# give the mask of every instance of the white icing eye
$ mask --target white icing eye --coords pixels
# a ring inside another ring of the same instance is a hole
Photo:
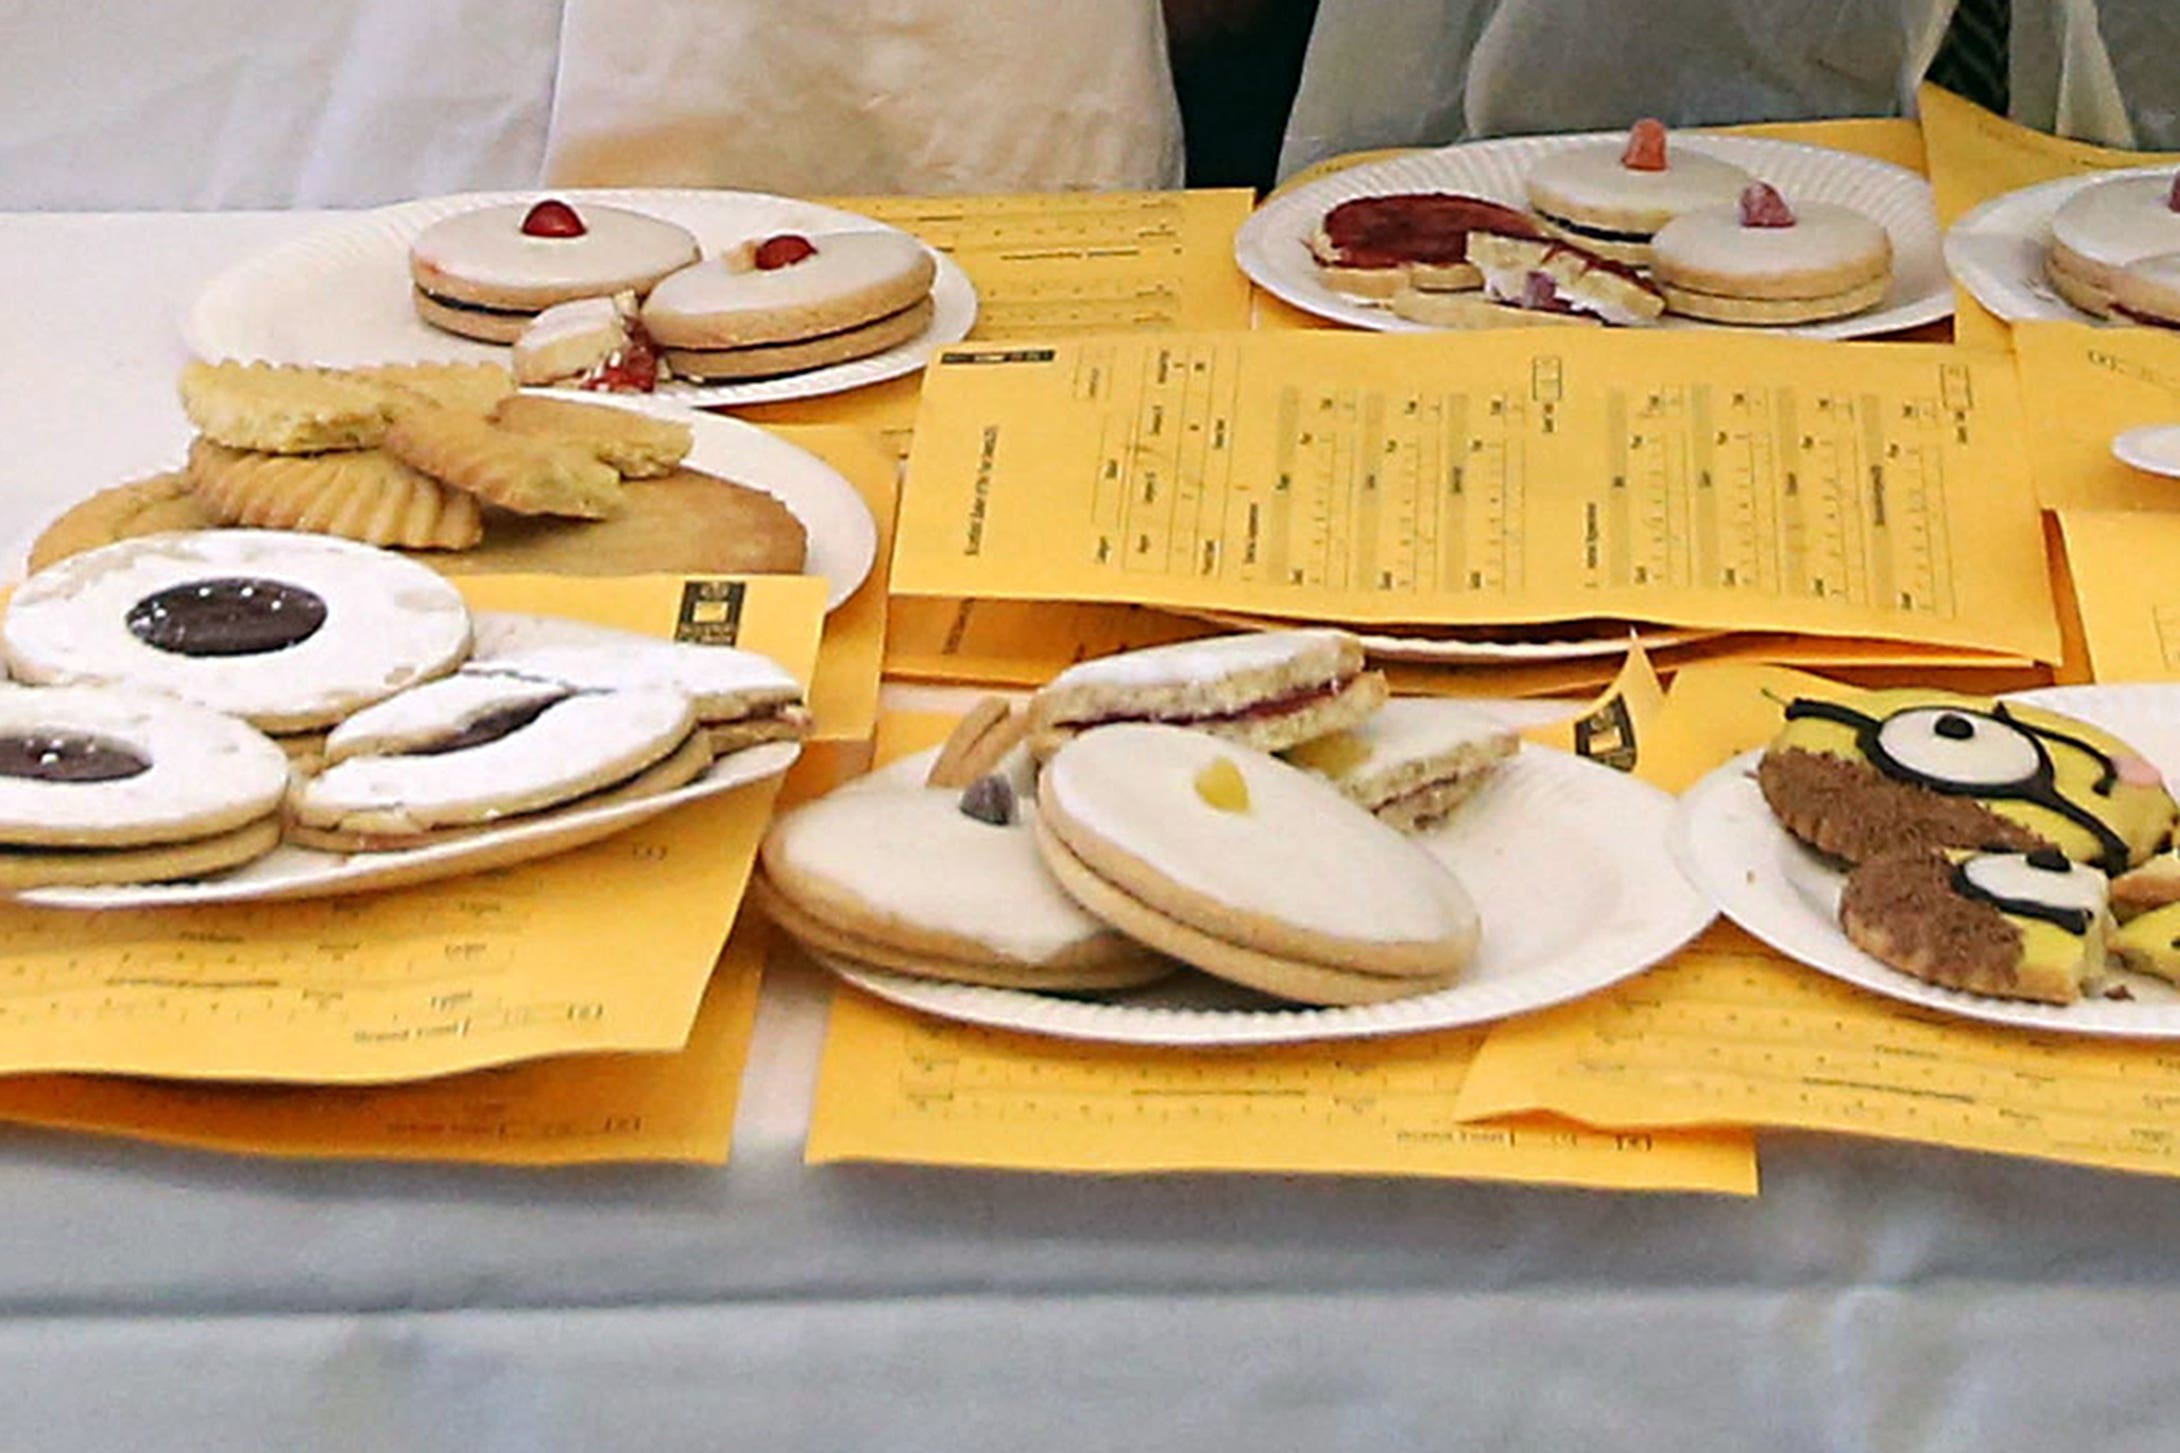
[[[2042,753],[2034,738],[2019,727],[1980,712],[1948,707],[1920,707],[1900,711],[1884,721],[1877,734],[1877,744],[1883,755],[1904,772],[1934,785],[1970,788],[1993,788],[2026,783],[2035,777],[2044,763]]]
[[[1964,859],[1960,871],[1970,885],[1991,899],[2014,903],[2036,904],[2058,910],[2101,914],[2108,900],[2108,881],[2103,871],[2041,852],[2033,855],[2011,854],[1984,854]]]

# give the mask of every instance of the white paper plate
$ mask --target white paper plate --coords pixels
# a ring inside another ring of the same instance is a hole
[[[32,890],[18,895],[17,901],[43,907],[86,909],[157,908],[333,896],[419,884],[537,859],[599,841],[687,803],[707,799],[787,771],[800,754],[800,742],[764,743],[720,758],[698,779],[680,788],[638,800],[573,811],[548,819],[489,831],[467,839],[405,851],[344,855],[283,844],[264,857],[221,874],[179,883]]]
[[[408,361],[506,361],[507,348],[457,337],[423,323],[410,304],[407,246],[423,228],[447,216],[483,205],[534,200],[540,192],[492,192],[429,198],[368,211],[249,258],[215,277],[198,295],[182,322],[185,341],[197,356],[339,366]],[[796,399],[838,392],[916,372],[937,348],[965,337],[977,316],[977,294],[953,260],[935,252],[934,321],[920,337],[871,357],[770,379],[727,384],[668,383],[659,395],[691,405],[734,405]],[[574,201],[618,205],[676,222],[695,233],[707,257],[747,238],[785,231],[898,230],[859,214],[762,193],[657,189],[561,189],[551,194]]]
[[[1936,986],[1888,967],[1856,947],[1837,924],[1837,904],[1844,875],[1788,835],[1770,814],[1752,776],[1760,749],[1744,753],[1702,779],[1681,798],[1672,833],[1673,850],[1687,875],[1730,919],[1783,954],[1849,983],[1902,1002],[1983,1022],[2085,1035],[2180,1039],[2180,995],[2157,981],[2128,976],[2133,1001],[2089,999],[2067,1007],[1990,998]],[[2044,706],[2109,730],[2143,753],[2172,780],[2180,781],[2180,684],[2042,688],[2008,698]]]
[[[2059,207],[2085,187],[2116,178],[2171,175],[2174,167],[2167,165],[2085,173],[2024,187],[1984,202],[1956,220],[1943,239],[1943,257],[1953,276],[1987,309],[2006,322],[2039,321],[2109,322],[2073,307],[2052,288],[2044,274],[2044,260],[2051,241],[2050,220]]]
[[[805,573],[822,576],[828,582],[827,611],[837,608],[853,595],[872,570],[877,546],[877,525],[868,505],[853,484],[819,457],[751,423],[694,409],[674,398],[584,393],[581,401],[605,404],[687,424],[695,437],[687,467],[762,491],[780,501],[803,524],[806,534]]]
[[[2114,437],[2111,448],[2116,458],[2134,468],[2160,476],[2180,478],[2180,424],[2159,424],[2142,426],[2122,431]]]
[[[1237,262],[1257,284],[1296,308],[1360,328],[1400,332],[1434,331],[1322,285],[1307,246],[1325,212],[1341,202],[1368,196],[1415,192],[1459,192],[1525,208],[1525,178],[1538,159],[1575,146],[1623,143],[1624,132],[1506,138],[1465,144],[1351,167],[1273,197],[1238,229],[1235,246]],[[1675,133],[1671,145],[1733,162],[1776,187],[1791,201],[1826,201],[1856,208],[1887,228],[1895,251],[1893,284],[1879,308],[1848,318],[1793,327],[1746,330],[1824,338],[1850,338],[1908,328],[1951,316],[1953,304],[1930,187],[1923,177],[1888,163],[1842,151],[1768,139]],[[1685,329],[1729,326],[1668,317],[1659,326]]]
[[[1571,1000],[1628,977],[1669,955],[1710,921],[1712,910],[1678,873],[1664,848],[1673,799],[1647,784],[1570,754],[1528,744],[1446,827],[1422,840],[1468,886],[1483,914],[1482,948],[1461,983],[1446,990],[1386,1004],[1343,1008],[1289,1007],[1192,973],[1127,994],[1073,997],[927,981],[819,957],[840,976],[880,997],[945,1018],[1027,1032],[1115,1043],[1228,1046],[1370,1037],[1479,1024]]]

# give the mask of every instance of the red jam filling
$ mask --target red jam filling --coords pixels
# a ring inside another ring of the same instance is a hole
[[[1260,701],[1232,711],[1191,715],[1184,713],[1141,715],[1118,714],[1072,723],[1083,728],[1120,722],[1153,721],[1179,725],[1201,725],[1251,721],[1290,714],[1334,698],[1351,684],[1353,678],[1342,678]]]
[[[659,361],[656,348],[639,318],[626,319],[627,343],[582,379],[579,385],[583,390],[622,393],[649,393],[655,391],[659,380]]]
[[[1392,267],[1415,263],[1434,265],[1458,263],[1467,259],[1467,235],[1474,230],[1534,239],[1542,235],[1531,219],[1517,210],[1486,199],[1455,194],[1402,194],[1354,199],[1328,210],[1320,226],[1343,266],[1359,268]]]

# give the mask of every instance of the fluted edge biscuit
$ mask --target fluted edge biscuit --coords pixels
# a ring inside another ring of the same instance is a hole
[[[495,506],[518,513],[603,518],[614,513],[623,502],[620,475],[587,450],[573,444],[514,433],[477,416],[442,408],[407,413],[386,433],[386,451],[413,468]]]
[[[277,453],[305,453],[375,446],[383,437],[392,415],[383,386],[321,368],[229,361],[210,363],[199,360],[185,366],[177,386],[185,413],[203,435],[229,447]]]
[[[626,478],[657,478],[676,469],[695,443],[690,425],[613,406],[563,399],[517,394],[501,399],[488,415],[493,423],[512,432],[571,443],[583,447]]]
[[[481,510],[475,497],[447,487],[378,449],[306,456],[286,456],[234,450],[202,438],[192,443],[187,470],[192,489],[220,523],[334,535],[374,545],[419,549],[462,549],[477,545],[483,534]]]

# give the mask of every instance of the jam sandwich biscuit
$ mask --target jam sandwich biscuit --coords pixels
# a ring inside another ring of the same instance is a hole
[[[2180,249],[2136,260],[2117,270],[2111,284],[2111,314],[2127,322],[2180,329]]]
[[[1543,314],[1589,317],[1613,326],[1637,326],[1653,322],[1667,307],[1658,289],[1627,266],[1566,242],[1478,233],[1470,239],[1470,258],[1481,271],[1485,296],[1504,305]]]
[[[287,757],[270,739],[233,717],[153,693],[103,686],[46,687],[0,686],[0,888],[19,890],[49,886],[167,881],[231,867],[261,855],[279,842],[279,806],[290,779]]]
[[[458,213],[423,228],[410,245],[409,262],[415,309],[426,322],[463,336],[498,343],[513,343],[540,310],[572,299],[647,292],[659,279],[699,258],[698,241],[686,229],[665,220],[602,204],[545,199],[534,204],[490,205]]]
[[[460,594],[431,569],[392,553],[332,537],[241,529],[153,534],[77,554],[31,576],[15,593],[0,624],[0,645],[13,676],[27,682],[125,684],[166,693],[243,718],[266,732],[299,732],[324,727],[407,686],[451,671],[468,655],[469,616]]]
[[[1757,767],[1757,784],[1776,818],[1789,833],[1822,853],[1853,863],[1904,848],[1999,849],[2025,853],[2048,847],[2114,876],[2141,862],[2166,842],[2177,811],[2156,769],[2118,738],[2058,713],[2023,705],[1918,688],[1862,692],[1838,702],[1799,697],[1785,708],[1786,725],[1767,747]]]
[[[672,472],[693,448],[694,436],[689,424],[608,405],[519,393],[499,402],[488,416],[493,424],[516,433],[571,443],[585,449],[626,479],[655,478]]]
[[[351,852],[409,848],[596,799],[601,792],[666,791],[702,774],[712,757],[689,698],[671,687],[593,688],[534,674],[469,668],[402,693],[352,716],[327,736],[322,769],[298,783],[289,800],[290,839],[304,846]]]
[[[1034,811],[1029,758],[1018,750],[966,786],[935,784],[927,780],[940,748],[900,760],[780,815],[764,840],[753,892],[770,918],[812,950],[893,971],[953,981],[1032,990],[1114,989],[1147,983],[1172,971],[1173,965],[1083,910],[1057,885],[1043,865],[1030,825]]]
[[[1685,212],[1659,230],[1653,241],[1652,275],[1663,293],[1667,310],[1688,317],[1743,325],[1792,325],[1851,315],[1878,305],[1890,287],[1892,255],[1889,233],[1875,221],[1847,207],[1819,202],[1787,203],[1773,188],[1752,182],[1736,204]]]
[[[1536,163],[1526,179],[1527,198],[1547,230],[1611,260],[1638,266],[1649,263],[1652,236],[1678,214],[1708,205],[1731,204],[1751,179],[1740,167],[1686,147],[1668,148],[1665,126],[1647,118],[1634,124],[1625,145],[1586,145],[1555,152]]]
[[[1866,862],[1849,873],[1840,900],[1840,921],[1850,940],[1883,963],[1924,981],[1981,995],[2062,1004],[2073,1003],[2107,973],[2106,953],[2112,930],[2106,874],[2048,847],[2022,854],[1922,848],[1887,853]]]
[[[1424,831],[1439,825],[1482,786],[1519,747],[1519,736],[1485,710],[1463,702],[1429,698],[1405,698],[1390,701],[1358,725],[1299,744],[1282,754],[1290,762],[1325,778],[1358,804],[1403,831]]]
[[[1270,752],[1358,723],[1387,699],[1384,674],[1365,670],[1361,643],[1349,633],[1325,628],[1223,635],[1104,657],[1067,668],[1033,696],[1029,705],[1029,741],[1037,756],[1048,756],[1071,736],[1092,726],[1123,721],[1153,721],[1191,727]]]
[[[928,250],[913,238],[891,230],[815,234],[781,234],[684,268],[659,284],[643,302],[642,323],[676,377],[700,381],[723,381],[764,377],[847,361],[887,350],[920,335],[930,325],[935,265]]]
[[[632,292],[613,296],[576,299],[541,310],[514,341],[511,360],[517,380],[523,385],[624,393],[652,393],[666,372],[640,319],[639,306]]]
[[[716,757],[765,742],[801,739],[811,723],[801,684],[777,663],[762,654],[738,648],[669,641],[578,621],[480,613],[475,619],[476,645],[469,669],[548,678],[587,688],[669,686],[689,697]]]
[[[2180,174],[2111,178],[2086,186],[2057,208],[2051,219],[2051,243],[2045,259],[2045,275],[2056,291],[2073,306],[2100,317],[2114,316],[2118,273],[2145,258],[2180,251]]]
[[[1084,731],[1045,762],[1036,793],[1039,846],[1054,876],[1086,909],[1131,936],[1208,973],[1282,998],[1320,1004],[1368,1003],[1428,992],[1451,983],[1474,954],[1481,933],[1476,909],[1458,879],[1422,847],[1358,806],[1327,781],[1273,757],[1193,730],[1152,724],[1123,724]]]
[[[1407,291],[1434,294],[1479,288],[1484,280],[1469,256],[1470,234],[1480,232],[1531,238],[1543,236],[1533,219],[1517,209],[1479,197],[1455,194],[1401,194],[1351,199],[1326,212],[1309,244],[1321,281],[1331,290],[1359,297],[1389,300]]]

